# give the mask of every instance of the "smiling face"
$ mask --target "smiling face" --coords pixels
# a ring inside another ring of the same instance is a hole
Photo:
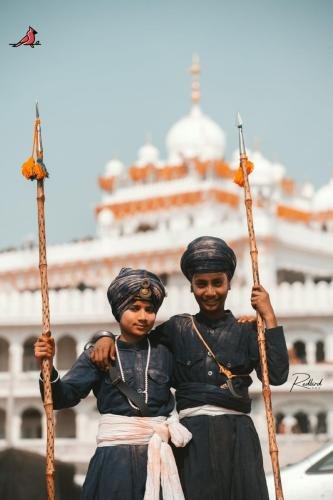
[[[150,301],[136,299],[129,306],[122,314],[120,318],[121,339],[128,342],[135,342],[148,333],[153,327],[155,321],[156,315],[153,305]]]
[[[192,291],[199,306],[201,311],[207,316],[213,319],[218,319],[223,314],[225,302],[230,288],[229,284],[229,280],[225,272],[213,272],[211,273],[205,273],[195,274],[192,279],[191,286]]]

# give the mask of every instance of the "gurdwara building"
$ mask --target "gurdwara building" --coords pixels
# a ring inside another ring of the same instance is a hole
[[[48,246],[48,273],[52,329],[57,349],[55,364],[62,374],[69,369],[93,332],[102,329],[118,329],[106,299],[106,288],[123,266],[146,268],[160,275],[167,286],[168,296],[158,315],[160,322],[177,313],[197,311],[188,283],[180,272],[179,259],[187,244],[200,235],[222,236],[236,251],[238,263],[227,305],[236,315],[251,314],[250,295],[252,280],[246,218],[242,191],[232,180],[238,161],[238,151],[229,160],[225,156],[225,135],[221,127],[203,112],[200,101],[199,59],[193,58],[192,68],[191,110],[171,127],[166,137],[167,159],[161,159],[159,151],[149,140],[139,149],[137,159],[129,167],[113,157],[98,180],[102,196],[95,208],[97,230],[94,239]],[[301,186],[288,176],[284,165],[266,159],[260,151],[247,151],[256,168],[250,176],[252,190],[261,282],[268,289],[280,323],[284,325],[291,363],[289,379],[283,386],[271,388],[281,464],[294,461],[333,437],[333,180],[317,191],[309,184]],[[46,426],[38,386],[38,373],[33,354],[33,344],[41,329],[41,301],[39,289],[38,248],[32,247],[0,253],[0,448],[11,446],[45,453]],[[56,412],[56,458],[76,463],[78,474],[84,473],[94,449],[98,418],[94,396],[90,395],[78,407]],[[253,402],[252,415],[261,438],[266,468],[269,464],[265,412],[260,383],[255,376],[251,391]]]

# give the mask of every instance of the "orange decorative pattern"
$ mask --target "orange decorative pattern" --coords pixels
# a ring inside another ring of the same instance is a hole
[[[113,177],[99,177],[98,182],[100,188],[105,191],[110,192],[113,190],[115,178]]]
[[[228,204],[234,208],[237,208],[239,204],[240,200],[239,196],[233,193],[228,192],[226,191],[214,190],[215,198],[219,203],[223,203]]]
[[[141,200],[129,201],[120,203],[116,203],[104,205],[99,205],[96,209],[96,215],[103,209],[110,209],[118,220],[135,214],[141,212],[151,212],[189,205],[193,205],[204,202],[207,198],[207,196],[219,203],[229,204],[231,207],[236,208],[239,203],[239,196],[233,193],[216,189],[212,189],[205,192],[201,191],[188,192],[170,195],[169,196],[148,198]]]
[[[195,167],[198,174],[203,177],[204,176],[207,174],[208,169],[210,165],[210,162],[197,160],[195,162]]]
[[[292,207],[289,207],[285,205],[278,205],[277,208],[277,212],[276,212],[278,216],[279,217],[297,222],[308,222],[312,219],[312,215],[311,212],[308,212],[296,209]]]
[[[293,179],[289,178],[283,178],[281,182],[281,187],[285,194],[291,195],[295,194],[295,182]]]
[[[218,177],[229,178],[227,179],[232,179],[234,175],[234,170],[232,170],[228,164],[222,160],[216,160],[215,163],[215,172]]]
[[[326,211],[319,212],[316,214],[314,214],[313,219],[318,221],[323,222],[328,220],[333,219],[333,210],[330,210]]]
[[[129,168],[129,174],[131,178],[134,182],[141,182],[147,179],[149,175],[154,169],[155,168],[151,165],[146,165],[141,167],[133,165],[133,166]]]

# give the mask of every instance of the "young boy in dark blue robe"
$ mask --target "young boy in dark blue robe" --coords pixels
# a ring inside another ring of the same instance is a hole
[[[117,359],[117,377],[135,392],[135,399],[141,394],[140,406],[146,411],[143,418],[131,396],[119,390],[120,384],[107,372],[100,370],[90,359],[90,350],[84,351],[66,375],[60,379],[57,371],[53,367],[52,376],[52,390],[54,409],[74,407],[93,390],[101,417],[97,439],[97,449],[90,463],[82,493],[82,500],[160,500],[160,490],[165,500],[184,500],[175,462],[168,441],[170,437],[175,446],[185,446],[192,435],[179,422],[175,415],[170,416],[174,408],[174,399],[170,391],[172,371],[172,357],[170,351],[156,339],[147,335],[153,326],[157,312],[165,296],[164,286],[156,275],[143,270],[123,269],[108,289],[108,297],[114,316],[120,324],[121,335],[116,339]],[[35,345],[35,355],[39,363],[45,358],[54,359],[54,341],[40,336]],[[43,385],[41,381],[40,388],[43,397]]]
[[[196,239],[189,244],[181,260],[181,269],[191,284],[191,288],[200,310],[193,318],[187,314],[176,315],[157,327],[152,335],[171,349],[174,360],[174,384],[178,411],[183,424],[191,431],[193,438],[185,450],[174,450],[186,500],[268,500],[268,495],[259,440],[250,415],[251,405],[248,389],[252,382],[250,374],[254,369],[261,380],[261,371],[255,323],[239,323],[230,311],[224,308],[230,285],[236,266],[236,258],[232,249],[221,239],[207,236]],[[278,325],[267,292],[261,286],[252,288],[251,305],[261,314],[266,327],[265,338],[270,385],[282,385],[287,379],[289,366],[288,355],[282,327]],[[114,356],[113,340],[105,336],[96,343],[92,359],[102,367]]]

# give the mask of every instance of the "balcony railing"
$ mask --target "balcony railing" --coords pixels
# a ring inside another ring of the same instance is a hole
[[[276,312],[281,317],[314,316],[333,315],[333,283],[322,282],[315,284],[311,282],[303,284],[298,282],[293,284],[284,283],[270,289],[270,296]],[[84,291],[72,290],[50,291],[50,302],[52,322],[57,324],[70,323],[110,322],[112,318],[109,305],[106,298],[106,289],[92,290],[88,289]],[[41,300],[39,292],[12,292],[0,294],[0,325],[14,325],[39,324],[41,320]],[[175,314],[185,312],[192,313],[197,310],[197,306],[188,286],[184,287],[170,286],[168,290],[168,295],[159,313],[158,320],[164,320]],[[246,287],[234,287],[227,300],[227,305],[236,315],[243,314],[254,314],[250,304],[250,289]]]

